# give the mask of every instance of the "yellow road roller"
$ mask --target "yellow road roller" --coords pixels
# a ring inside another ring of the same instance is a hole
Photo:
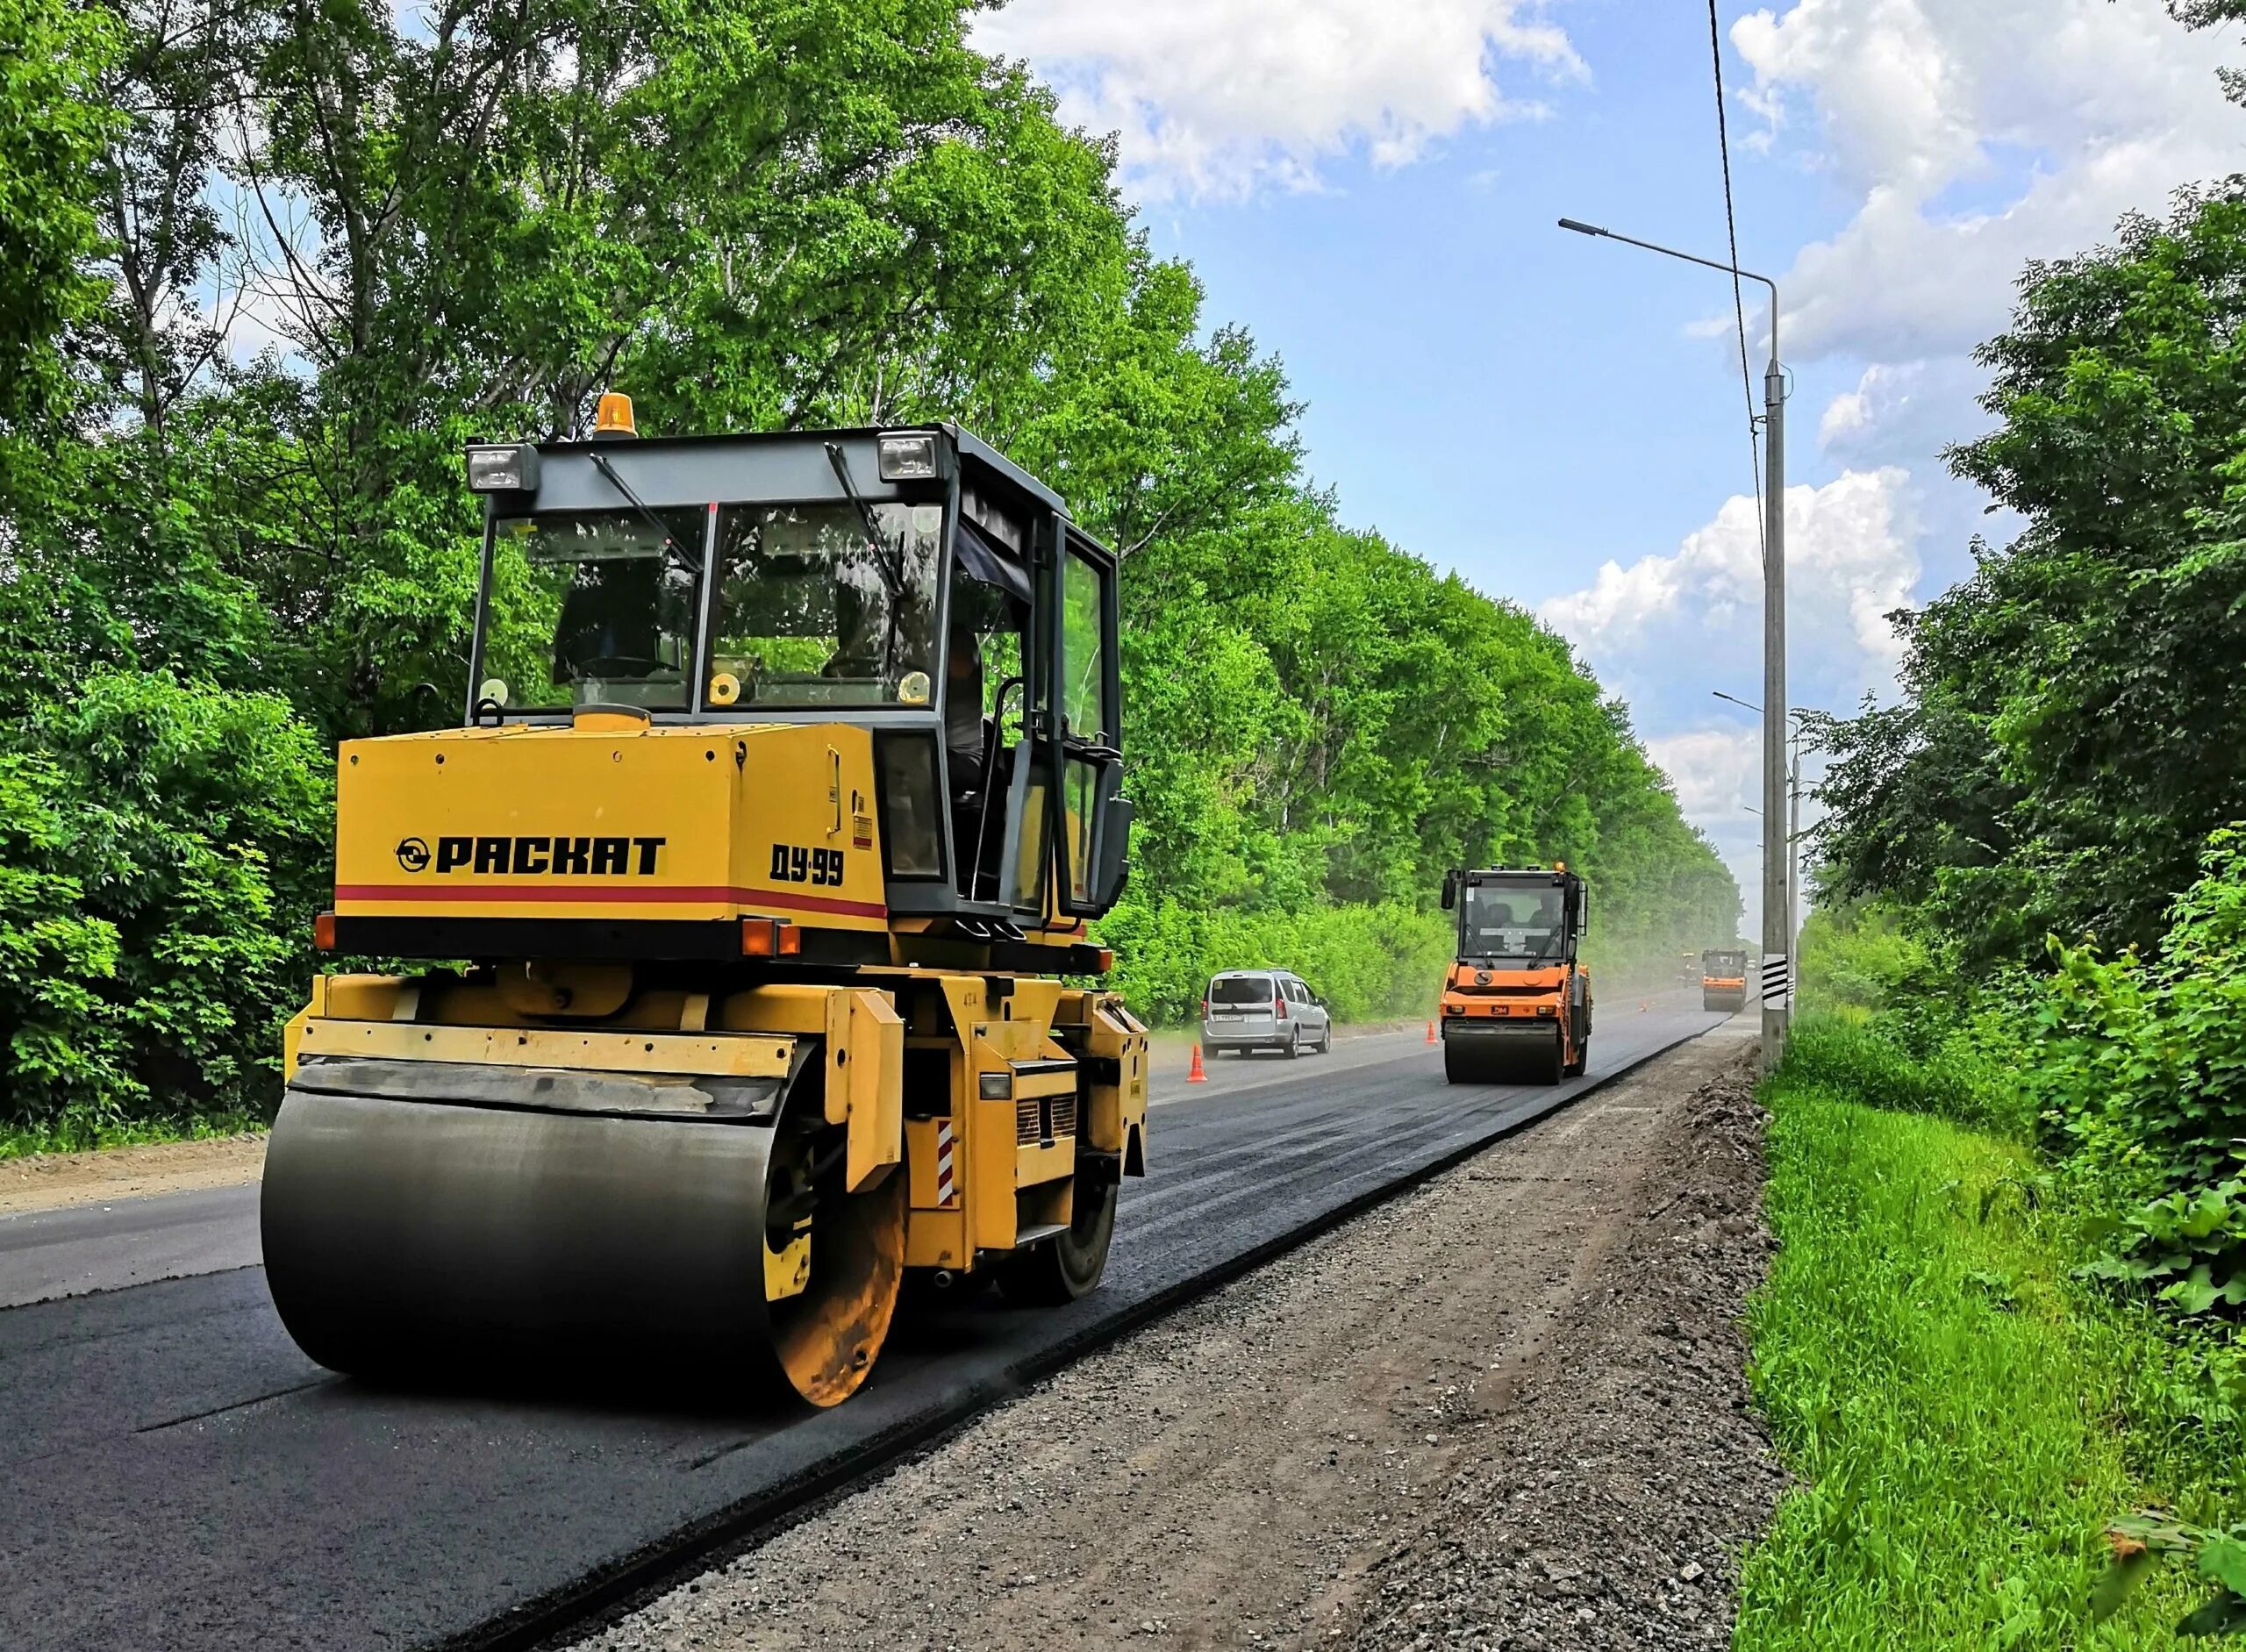
[[[604,1372],[834,1405],[864,1382],[908,1279],[939,1286],[992,1275],[1016,1300],[1061,1304],[1094,1289],[1106,1264],[1120,1176],[1145,1174],[1146,1031],[1098,981],[1112,962],[1087,933],[1126,881],[1133,809],[1122,794],[1115,557],[1079,528],[1053,490],[955,426],[639,440],[624,398],[609,396],[590,440],[470,446],[466,483],[485,506],[481,580],[461,726],[344,744],[337,760],[336,895],[317,938],[331,954],[413,963],[412,973],[322,975],[285,1033],[286,1088],[267,1153],[261,1217],[268,1288],[290,1334],[323,1366],[377,1378],[445,1380],[504,1366],[553,1375]]]

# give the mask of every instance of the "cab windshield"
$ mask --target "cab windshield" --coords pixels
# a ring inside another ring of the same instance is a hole
[[[1747,955],[1742,952],[1712,952],[1704,955],[1704,972],[1710,976],[1723,978],[1744,976]]]
[[[511,710],[565,710],[590,703],[623,704],[658,710],[685,710],[690,701],[702,554],[703,511],[676,508],[653,511],[654,520],[626,508],[499,518],[496,524],[493,583],[485,646],[485,675],[504,685],[501,698]]]
[[[849,503],[733,505],[720,510],[709,669],[712,703],[775,705],[929,705],[939,662],[935,622],[944,508],[940,505],[887,502],[860,507]]]
[[[1558,963],[1568,955],[1564,892],[1556,885],[1533,886],[1468,883],[1462,894],[1460,951],[1463,957],[1519,965]]]
[[[698,634],[707,505],[546,512],[497,520],[483,675],[503,685],[497,697],[510,711],[564,711],[596,702],[680,712],[692,707],[696,670],[702,669],[706,705],[931,705],[939,660],[935,623],[943,518],[940,504],[728,504],[717,510],[716,580],[706,651]]]

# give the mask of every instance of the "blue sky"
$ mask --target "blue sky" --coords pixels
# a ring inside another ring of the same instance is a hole
[[[1337,488],[1343,516],[1542,614],[1631,704],[1638,727],[1753,899],[1756,730],[1708,690],[1757,695],[1759,589],[1747,433],[1727,282],[1718,275],[1556,228],[1563,214],[1720,258],[1725,232],[1706,10],[1694,0],[1016,0],[979,26],[984,45],[1028,59],[1088,128],[1118,132],[1126,183],[1158,249],[1191,260],[1207,286],[1211,321],[1240,321],[1289,366],[1317,479]],[[2239,169],[2246,114],[2223,103],[2213,71],[2246,46],[2181,31],[2152,0],[1722,0],[1721,15],[1742,263],[1779,277],[1786,296],[1793,700],[1842,711],[1891,687],[1897,650],[1884,613],[1933,594],[1970,568],[1971,536],[2006,531],[1941,464],[1941,447],[1983,428],[1971,346],[2002,325],[2020,264],[2094,245],[2124,210],[2157,210],[2176,187]],[[1761,307],[1749,289],[1750,346],[1761,361]]]

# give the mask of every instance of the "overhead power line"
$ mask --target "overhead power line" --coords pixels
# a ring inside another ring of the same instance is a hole
[[[1744,322],[1743,290],[1740,274],[1735,213],[1728,149],[1727,120],[1721,62],[1721,43],[1717,0],[1709,0],[1708,9],[1720,150],[1742,388],[1748,418],[1750,463],[1754,474],[1758,540],[1767,559],[1768,552],[1760,454],[1757,444],[1757,420]]]

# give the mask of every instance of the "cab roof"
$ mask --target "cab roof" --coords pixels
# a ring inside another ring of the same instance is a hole
[[[1051,510],[1069,515],[1066,500],[992,445],[953,422],[939,421],[926,424],[707,434],[646,435],[619,439],[540,441],[531,443],[543,457],[562,457],[598,452],[612,461],[633,454],[659,454],[690,463],[697,454],[808,446],[819,450],[829,440],[854,447],[872,442],[880,436],[931,431],[944,438],[960,456],[994,473],[1000,480]],[[858,481],[862,491],[870,497],[885,496],[890,490],[870,471]]]

